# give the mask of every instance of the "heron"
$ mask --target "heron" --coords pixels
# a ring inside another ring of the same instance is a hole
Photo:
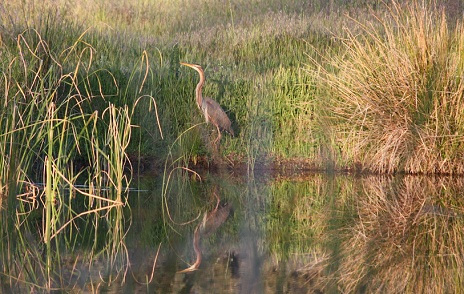
[[[234,136],[234,132],[231,126],[231,122],[229,118],[225,112],[217,102],[211,98],[202,96],[202,88],[205,81],[205,77],[203,69],[200,65],[181,62],[179,64],[192,68],[198,72],[200,79],[196,86],[195,93],[196,102],[199,109],[203,112],[205,119],[206,123],[211,122],[217,129],[218,133],[218,137],[213,141],[213,146],[222,138],[221,129],[227,131],[230,135]]]

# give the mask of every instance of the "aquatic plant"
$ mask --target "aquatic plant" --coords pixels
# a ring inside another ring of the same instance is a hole
[[[132,169],[126,153],[130,141],[134,111],[142,97],[130,106],[118,107],[105,99],[112,95],[118,95],[118,85],[109,71],[92,67],[95,50],[90,44],[83,41],[84,33],[67,48],[58,54],[53,53],[49,45],[37,31],[30,29],[18,35],[15,49],[11,49],[7,66],[2,72],[0,85],[4,94],[0,115],[1,137],[0,154],[2,200],[7,199],[1,210],[2,225],[1,232],[4,241],[0,247],[3,282],[23,288],[27,284],[33,289],[50,289],[69,286],[59,276],[59,272],[70,270],[62,266],[62,260],[70,258],[77,243],[84,243],[92,248],[85,257],[74,257],[76,263],[100,253],[106,253],[111,267],[116,266],[114,260],[127,257],[122,253],[124,233],[127,229],[121,209],[126,202],[126,197],[132,176]],[[100,84],[100,77],[113,82],[112,86]],[[103,91],[106,87],[114,89],[110,93]],[[101,104],[106,105],[99,114],[98,108]],[[74,283],[76,279],[71,277],[69,282]],[[146,98],[153,105],[154,99]],[[30,250],[31,244],[36,249]]]

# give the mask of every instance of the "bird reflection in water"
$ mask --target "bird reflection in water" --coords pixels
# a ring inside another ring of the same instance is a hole
[[[217,201],[215,208],[211,211],[205,214],[201,223],[197,225],[194,232],[193,241],[194,250],[196,255],[196,259],[194,263],[189,267],[185,269],[177,272],[182,273],[190,272],[194,271],[198,269],[201,263],[202,259],[202,252],[200,246],[200,242],[201,238],[210,236],[214,232],[223,224],[230,214],[232,208],[229,202],[221,206],[220,199],[214,191],[214,195]]]

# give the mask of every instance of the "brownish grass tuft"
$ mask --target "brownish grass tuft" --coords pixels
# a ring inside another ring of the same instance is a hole
[[[390,173],[400,171],[411,173],[464,173],[464,120],[462,114],[464,110],[463,96],[464,90],[463,76],[464,52],[463,24],[458,22],[453,31],[448,27],[445,13],[433,7],[428,7],[415,1],[411,4],[401,5],[395,1],[388,8],[388,13],[366,23],[356,22],[356,28],[345,30],[345,37],[341,38],[344,54],[329,56],[327,60],[331,70],[324,72],[320,81],[321,85],[327,93],[328,98],[324,97],[322,121],[331,125],[335,144],[342,150],[341,159],[343,163],[363,163],[364,168],[372,171]]]

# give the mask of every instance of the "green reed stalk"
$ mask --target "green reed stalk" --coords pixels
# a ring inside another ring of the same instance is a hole
[[[52,255],[50,237],[52,233],[53,219],[53,207],[55,200],[55,195],[53,187],[52,177],[53,153],[53,144],[54,140],[53,133],[53,115],[54,107],[52,103],[49,110],[50,114],[49,118],[48,141],[48,148],[46,160],[46,172],[45,195],[45,218],[44,241],[46,248],[47,255],[46,258],[46,265],[47,277],[50,277],[51,267],[52,267],[51,260]]]
[[[127,151],[132,135],[132,130],[133,126],[132,122],[139,104],[146,106],[145,100],[148,100],[150,109],[153,105],[161,137],[163,137],[162,131],[159,121],[156,102],[153,97],[144,95],[134,100],[133,104],[129,107],[127,104],[121,107],[117,107],[111,103],[102,113],[102,119],[106,122],[107,130],[104,141],[105,149],[99,149],[97,144],[94,154],[100,154],[104,161],[105,175],[107,176],[108,184],[111,188],[107,195],[113,199],[116,203],[127,205],[127,201],[123,199],[122,195],[127,195],[132,176],[132,164],[128,158]],[[110,227],[107,233],[108,245],[105,249],[107,255],[110,268],[114,268],[117,264],[122,265],[128,265],[129,263],[125,262],[128,258],[126,249],[124,245],[124,236],[128,228],[124,227],[125,221],[124,214],[122,210],[122,205],[118,205],[109,211],[107,218]],[[136,67],[130,76],[128,84],[122,96],[122,100],[127,102],[130,96],[129,93],[130,86],[136,76],[142,77],[137,85],[137,90],[136,95],[141,92],[149,72],[148,56],[144,53],[140,62],[140,70]],[[124,280],[127,273],[128,267],[126,266],[122,279]],[[110,277],[110,281],[114,278]]]
[[[128,111],[127,106],[118,110],[113,104],[110,104],[103,114],[104,117],[107,116],[108,124],[107,138],[106,138],[108,149],[105,153],[108,154],[106,165],[107,165],[108,181],[111,187],[110,191],[107,195],[116,201],[122,203],[122,196],[124,189],[128,189],[130,181],[130,177],[128,178],[123,174],[127,159],[126,150],[127,146],[130,140],[130,130],[131,132],[130,120],[127,114]],[[127,256],[120,251],[126,249],[122,245],[124,233],[123,223],[124,219],[122,210],[119,206],[110,210],[108,215],[110,227],[107,233],[108,245],[106,253],[108,257],[108,261],[110,268],[115,268],[117,261]],[[114,278],[110,277],[110,281]]]

